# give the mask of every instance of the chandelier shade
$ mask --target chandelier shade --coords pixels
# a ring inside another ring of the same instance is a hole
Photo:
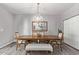
[[[42,16],[38,15],[37,15],[33,17],[33,21],[45,21],[45,20]]]
[[[37,3],[37,12],[35,16],[33,16],[33,20],[31,21],[47,21],[40,15],[39,8],[40,3]]]

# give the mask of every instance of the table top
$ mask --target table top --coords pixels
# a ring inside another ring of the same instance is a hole
[[[59,39],[57,35],[48,35],[38,36],[26,35],[21,35],[17,38],[15,39],[24,40],[35,40],[36,39],[37,40],[39,39],[42,40],[40,39],[44,40],[48,40],[55,39],[59,40]]]

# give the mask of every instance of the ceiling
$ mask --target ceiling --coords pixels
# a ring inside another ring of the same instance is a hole
[[[51,15],[59,15],[63,13],[76,4],[72,3],[40,3],[39,8],[39,10],[40,14]],[[1,3],[0,5],[1,5],[6,8],[6,9],[12,13],[17,14],[36,14],[37,10],[37,3]]]

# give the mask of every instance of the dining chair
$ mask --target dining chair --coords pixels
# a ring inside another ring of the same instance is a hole
[[[44,37],[45,35],[45,33],[43,32],[36,32],[31,34],[33,35],[31,36],[36,37]],[[39,39],[35,42],[40,43],[48,43],[48,41],[46,40],[39,40]]]
[[[49,43],[53,46],[53,49],[54,51],[57,46],[60,50],[61,49],[62,52],[63,39],[63,33],[58,33],[58,38],[61,40],[56,40],[52,41],[52,39]]]
[[[61,51],[62,51],[63,39],[64,39],[63,36],[64,36],[63,32],[62,32],[58,34],[58,38],[61,39],[57,41],[57,44],[60,49],[61,47]]]
[[[24,44],[24,49],[25,47],[26,43],[25,45],[26,42],[23,40],[18,40],[17,38],[21,37],[20,36],[19,32],[15,32],[15,36],[16,42],[16,50],[22,45],[20,44]]]

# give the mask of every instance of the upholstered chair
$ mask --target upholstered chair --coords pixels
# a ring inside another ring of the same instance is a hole
[[[16,50],[21,46],[19,45],[24,44],[24,48],[25,46],[25,41],[23,40],[18,40],[18,39],[20,36],[19,32],[15,32],[15,36],[16,42]]]
[[[57,46],[58,44],[59,48],[61,48],[61,52],[62,51],[63,39],[63,33],[62,32],[58,34],[58,38],[61,40],[57,41]]]
[[[53,49],[57,48],[61,49],[62,52],[62,48],[63,40],[63,33],[58,33],[58,37],[60,40],[51,41],[49,42],[53,47]]]

